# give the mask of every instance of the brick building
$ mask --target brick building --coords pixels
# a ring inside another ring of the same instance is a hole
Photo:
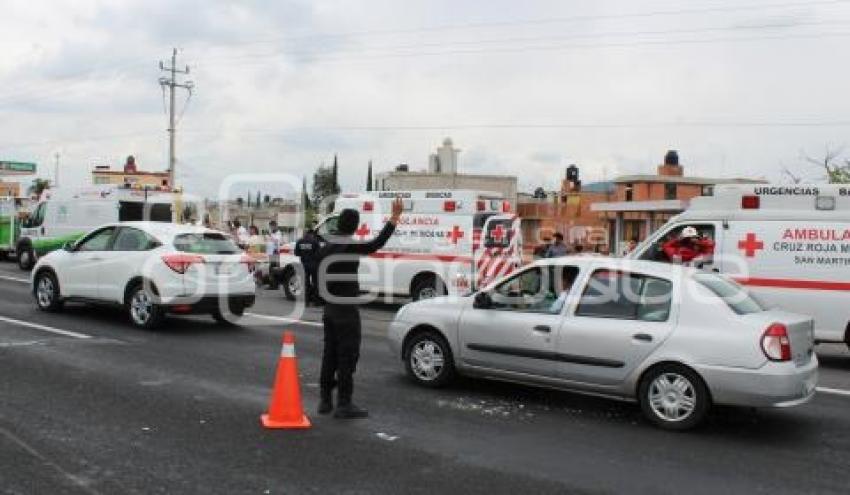
[[[169,178],[169,172],[150,172],[138,170],[133,156],[129,156],[122,170],[111,170],[110,166],[96,166],[92,171],[92,183],[95,185],[111,185],[124,186],[134,188],[140,188],[147,187],[153,189],[158,189],[166,190],[170,189]]]
[[[766,180],[739,178],[720,178],[688,177],[684,175],[684,169],[675,150],[669,150],[665,156],[662,164],[657,167],[657,174],[621,176],[614,180],[615,188],[613,201],[600,202],[594,203],[591,209],[605,220],[616,253],[621,253],[625,243],[633,239],[640,241],[664,224],[673,216],[685,210],[693,197],[711,195],[716,184],[766,183]]]

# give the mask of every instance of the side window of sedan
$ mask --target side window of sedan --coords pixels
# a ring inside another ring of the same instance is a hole
[[[670,313],[672,293],[672,283],[665,279],[606,269],[599,269],[592,274],[583,292],[575,316],[636,320],[659,322],[667,321]]]
[[[519,273],[496,287],[491,295],[492,309],[531,312],[551,312],[553,306],[557,299],[551,274],[551,267],[535,267]]]
[[[144,232],[134,228],[124,227],[116,235],[112,250],[115,251],[146,251],[155,248],[159,243]]]
[[[77,245],[76,250],[80,252],[100,251],[104,251],[108,250],[110,242],[114,233],[115,229],[114,227],[107,227],[91,234]]]

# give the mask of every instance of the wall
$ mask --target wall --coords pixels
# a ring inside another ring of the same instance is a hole
[[[20,196],[20,184],[16,182],[8,182],[0,181],[0,196],[7,196],[16,197]]]

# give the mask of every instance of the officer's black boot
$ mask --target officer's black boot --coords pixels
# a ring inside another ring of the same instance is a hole
[[[323,389],[321,391],[320,402],[317,411],[318,413],[323,415],[331,413],[333,410],[333,406],[332,389],[327,390]]]
[[[357,406],[350,402],[345,403],[340,403],[334,413],[334,418],[341,419],[359,419],[368,417],[368,411]]]

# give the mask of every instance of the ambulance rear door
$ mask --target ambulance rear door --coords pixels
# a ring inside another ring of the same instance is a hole
[[[475,251],[475,287],[479,289],[484,287],[493,281],[512,272],[522,264],[522,248],[520,218],[515,215],[495,215],[488,218],[484,224],[481,235],[481,247]]]

